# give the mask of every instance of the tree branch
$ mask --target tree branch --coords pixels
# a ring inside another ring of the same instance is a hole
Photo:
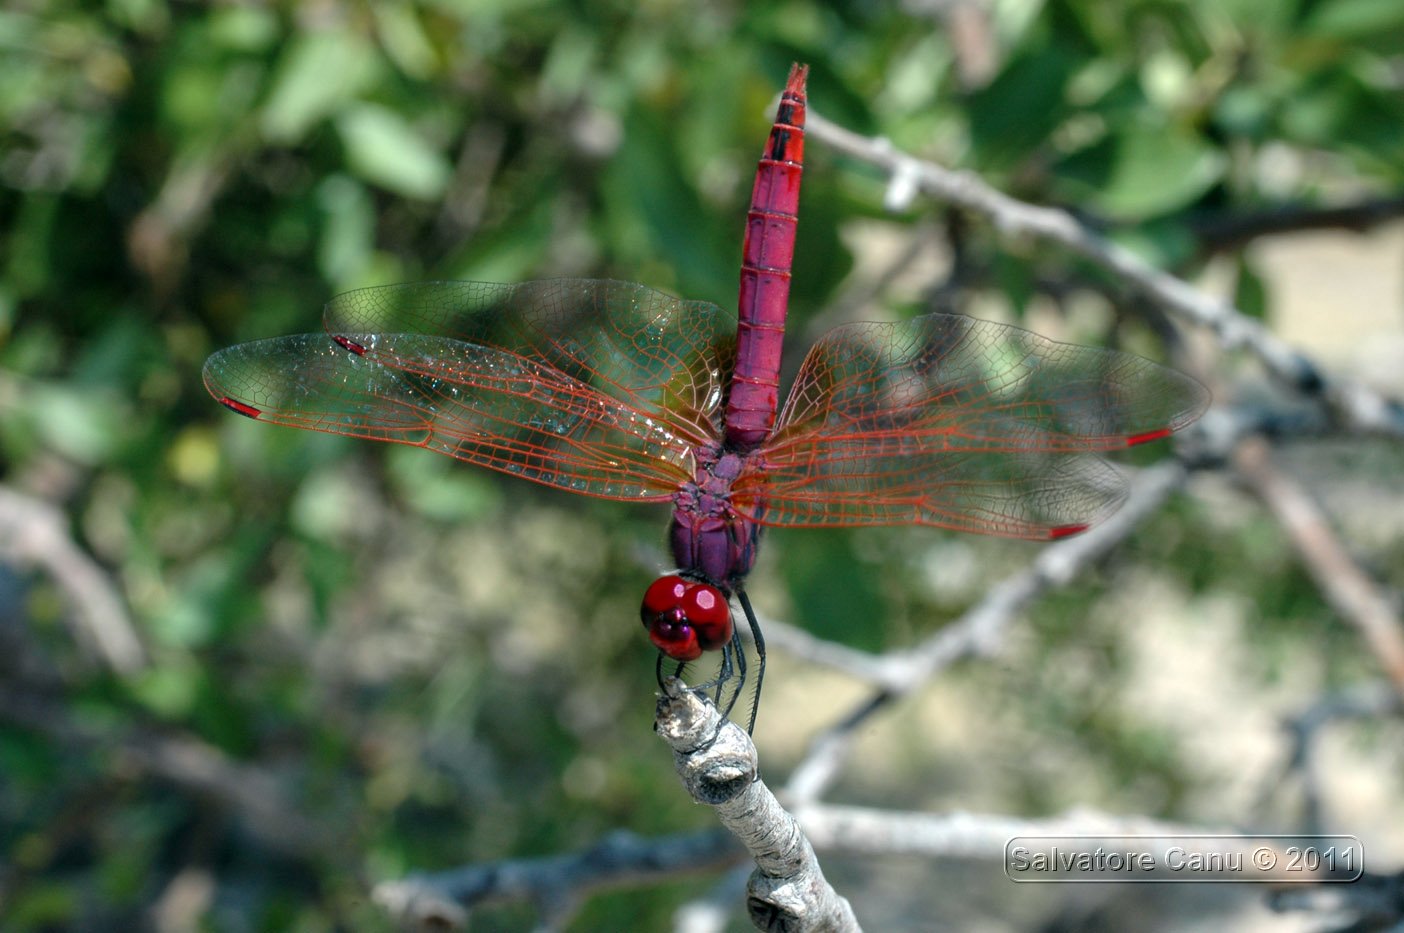
[[[68,532],[68,519],[53,505],[0,487],[0,559],[36,566],[45,571],[68,598],[74,610],[70,623],[76,641],[101,659],[104,664],[119,675],[130,675],[147,666],[146,653],[127,614],[122,600],[105,572],[74,543]]]
[[[397,922],[421,929],[457,930],[466,928],[472,907],[495,902],[525,900],[533,904],[544,921],[561,926],[590,893],[716,870],[738,862],[744,854],[732,836],[720,829],[704,833],[683,834],[647,840],[627,832],[614,832],[592,847],[577,853],[466,866],[438,873],[423,873],[376,885],[371,895]]]
[[[674,677],[664,683],[664,694],[659,700],[655,729],[674,752],[676,769],[693,800],[713,807],[722,823],[740,840],[758,864],[748,883],[747,911],[758,930],[791,933],[843,933],[860,930],[849,903],[828,885],[812,847],[795,821],[759,778],[757,754],[750,737],[736,724],[723,720],[713,703],[696,695]]]
[[[1362,233],[1404,216],[1404,196],[1367,198],[1358,202],[1323,207],[1309,204],[1285,204],[1252,211],[1242,211],[1224,215],[1190,217],[1187,225],[1212,253],[1239,248],[1257,237],[1317,230],[1339,230]]]
[[[1306,491],[1272,464],[1268,442],[1252,437],[1238,446],[1234,459],[1237,470],[1277,518],[1322,594],[1337,612],[1356,628],[1400,696],[1404,698],[1404,628],[1392,602],[1353,558],[1330,526],[1328,519]]]

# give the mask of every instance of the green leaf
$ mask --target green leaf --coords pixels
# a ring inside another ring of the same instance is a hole
[[[1325,0],[1315,4],[1310,14],[1303,25],[1305,31],[1335,38],[1364,38],[1373,37],[1385,31],[1404,29],[1404,4],[1396,0]]]
[[[1360,150],[1383,164],[1397,170],[1400,164],[1399,154],[1404,151],[1404,124],[1399,119],[1401,100],[1397,93],[1378,90],[1347,70],[1335,70],[1299,90],[1290,107],[1282,112],[1282,124],[1285,135],[1296,140],[1333,149]]]
[[[251,53],[259,53],[271,47],[278,37],[280,28],[276,15],[270,10],[255,6],[242,4],[214,8],[210,14],[210,38],[223,47]]]
[[[339,288],[348,288],[356,277],[362,274],[369,261],[374,246],[375,212],[370,195],[360,183],[344,174],[329,175],[317,188],[317,199],[324,215],[324,222],[318,244],[318,267],[324,278]]]
[[[1066,188],[1088,205],[1105,214],[1119,219],[1141,219],[1162,215],[1188,206],[1221,178],[1225,167],[1223,154],[1196,135],[1158,128],[1138,127],[1108,138],[1066,159],[1058,168],[1058,173]]]
[[[418,78],[426,78],[434,71],[437,61],[435,52],[415,9],[408,4],[390,3],[376,3],[368,7],[375,17],[379,37],[390,57],[405,74]]]
[[[320,32],[298,38],[283,57],[268,100],[263,108],[261,125],[264,136],[274,143],[291,144],[300,141],[315,123],[340,110],[346,102],[354,99],[364,85],[375,76],[379,60],[376,51],[361,37],[347,32]]]
[[[1007,252],[999,251],[992,258],[992,271],[994,280],[1020,318],[1026,309],[1029,302],[1038,294],[1035,268],[1026,261],[1012,257]]]
[[[290,521],[293,528],[314,539],[334,541],[347,535],[353,530],[358,520],[356,509],[359,492],[355,479],[346,473],[338,471],[332,472],[318,471],[309,475],[299,487],[290,505]]]
[[[1235,306],[1249,316],[1260,319],[1265,317],[1270,300],[1270,295],[1267,283],[1259,274],[1254,265],[1244,256],[1240,256],[1237,265],[1237,278],[1234,299]]]
[[[132,693],[136,700],[158,716],[173,719],[183,715],[189,711],[198,693],[200,676],[198,670],[188,663],[178,663],[168,656],[160,666],[150,668],[129,684]]]
[[[347,158],[350,168],[364,179],[406,197],[432,201],[443,194],[451,174],[450,165],[445,157],[425,140],[406,119],[393,111],[377,105],[362,104],[348,110],[338,119],[337,126],[347,149]]]
[[[558,216],[551,192],[538,189],[523,190],[512,216],[495,229],[492,236],[474,238],[464,243],[456,253],[445,260],[442,267],[450,278],[477,281],[510,282],[529,276],[541,263],[548,244],[553,217]]]
[[[671,120],[656,112],[638,107],[625,123],[625,144],[610,161],[603,177],[612,236],[622,257],[638,265],[660,258],[675,270],[677,292],[691,296],[709,296],[734,289],[737,266],[736,236],[729,224],[724,235],[715,222],[715,215],[705,211],[692,180],[679,169],[680,157]],[[662,284],[646,269],[637,278],[656,284]]]
[[[971,139],[979,162],[986,167],[1007,167],[1018,163],[1033,149],[1043,142],[1066,114],[1065,89],[1072,72],[1072,63],[1062,51],[1056,48],[1044,48],[1016,59],[988,86],[970,98],[968,105]]]
[[[792,621],[818,636],[870,651],[882,647],[888,609],[886,595],[878,585],[878,575],[855,559],[854,546],[856,534],[846,529],[825,529],[821,532],[789,533],[780,554],[781,569],[794,605]]]
[[[50,447],[78,462],[91,465],[104,461],[115,447],[122,433],[121,428],[129,416],[126,406],[103,390],[57,385],[37,387],[27,397],[26,410],[33,427]]]
[[[16,930],[56,929],[66,927],[81,914],[81,894],[70,880],[52,881],[42,879],[19,886],[17,893],[11,897],[5,913]]]
[[[1140,223],[1114,230],[1112,240],[1152,265],[1163,268],[1183,268],[1194,260],[1200,245],[1196,238],[1185,225],[1172,219],[1153,222]],[[1117,288],[1121,284],[1116,278],[1098,267],[1090,267],[1089,274],[1107,281]]]

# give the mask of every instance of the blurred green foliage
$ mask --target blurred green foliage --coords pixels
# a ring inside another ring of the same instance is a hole
[[[18,2],[0,11],[0,477],[8,487],[63,505],[73,537],[109,573],[152,657],[136,676],[105,675],[73,644],[63,589],[33,568],[0,566],[0,625],[11,660],[0,671],[0,927],[14,931],[139,929],[185,910],[201,930],[385,929],[366,885],[413,870],[578,849],[616,827],[651,834],[707,823],[675,787],[666,754],[649,736],[652,655],[635,626],[637,596],[663,558],[664,513],[575,499],[463,468],[442,457],[255,425],[220,410],[199,385],[203,357],[233,342],[317,328],[320,304],[349,287],[430,278],[498,280],[577,274],[628,279],[726,305],[734,299],[744,207],[772,101],[792,60],[811,63],[811,106],[847,127],[984,176],[1023,199],[1068,205],[1181,272],[1215,251],[1212,220],[1343,191],[1359,198],[1400,189],[1404,96],[1397,80],[1404,7],[1395,0],[998,0],[988,4],[728,3],[447,0],[202,5],[145,0]],[[949,601],[922,584],[930,530],[771,537],[755,584],[757,605],[865,647],[908,641],[952,615],[1032,553],[1027,547],[975,541],[982,571]],[[934,205],[884,215],[881,178],[811,142],[792,303],[796,334],[850,284],[875,278],[863,240],[884,230],[906,236]],[[1274,596],[1264,615],[1321,620],[1327,613],[1279,548],[1258,549],[1189,512],[1162,518],[1165,547],[1124,557],[1165,567],[1204,591],[1231,584]],[[963,229],[964,293],[1004,302],[1017,316],[1053,282],[1117,298],[1116,285],[1058,253],[1006,244],[976,223]],[[1135,724],[1041,706],[1050,737],[1074,735],[1109,769],[1166,787],[1156,807],[1173,814],[1184,775]],[[251,787],[273,787],[263,825],[224,788],[204,787],[150,749],[174,740],[194,742]],[[594,900],[576,929],[660,929],[693,885]],[[1041,615],[1049,656],[1094,642],[1074,622],[1106,578],[1064,595]],[[1237,253],[1244,306],[1270,315],[1272,287]],[[1116,314],[1104,339],[1148,347],[1140,320]],[[478,929],[524,929],[530,913],[510,907],[485,914]],[[1206,533],[1230,560],[1215,567],[1188,539]]]

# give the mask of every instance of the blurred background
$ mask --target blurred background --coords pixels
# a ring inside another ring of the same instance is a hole
[[[245,340],[315,330],[326,298],[353,287],[426,279],[620,278],[732,307],[745,207],[774,102],[792,60],[810,63],[810,106],[841,126],[981,177],[1017,198],[1069,208],[1106,234],[1232,301],[1334,372],[1404,395],[1404,7],[1395,0],[907,0],[901,3],[439,0],[432,2],[14,3],[0,11],[0,928],[7,930],[390,930],[369,887],[410,871],[577,851],[619,828],[650,836],[714,825],[681,791],[652,730],[655,657],[636,620],[639,597],[666,557],[666,510],[577,498],[408,449],[261,425],[228,413],[204,393],[199,368],[209,352]],[[830,799],[897,808],[1042,816],[1080,807],[1206,825],[1360,833],[1375,871],[1404,863],[1404,735],[1396,718],[1358,716],[1323,733],[1311,773],[1293,769],[1288,720],[1379,681],[1379,662],[1319,592],[1274,518],[1228,469],[1207,469],[1107,561],[1022,617],[995,657],[961,665],[872,724]],[[1319,503],[1354,557],[1392,600],[1404,579],[1399,443],[1334,430],[1251,361],[1173,323],[1106,274],[1044,243],[1002,240],[988,224],[922,198],[886,210],[881,172],[810,141],[791,306],[793,354],[834,323],[946,310],[1016,321],[1057,338],[1127,348],[1185,368],[1212,387],[1218,404],[1300,415],[1312,433],[1277,440],[1276,463]],[[771,533],[748,591],[761,612],[858,649],[898,649],[936,631],[1039,553],[1039,546],[907,528]],[[1117,929],[1130,893],[1009,885],[997,863],[895,859],[829,859],[825,868],[872,929]],[[869,688],[781,653],[773,657],[757,735],[766,778],[780,781],[814,736]],[[1143,927],[1299,929],[1246,893],[1167,886],[1133,914]],[[691,877],[590,899],[571,930],[661,929],[713,880]],[[477,914],[475,930],[530,929],[534,912],[510,903]],[[1170,455],[1162,443],[1125,466]]]

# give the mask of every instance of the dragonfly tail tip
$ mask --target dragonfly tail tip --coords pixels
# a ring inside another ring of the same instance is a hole
[[[796,62],[792,64],[785,91],[802,95],[804,92],[809,66],[805,64]]]

